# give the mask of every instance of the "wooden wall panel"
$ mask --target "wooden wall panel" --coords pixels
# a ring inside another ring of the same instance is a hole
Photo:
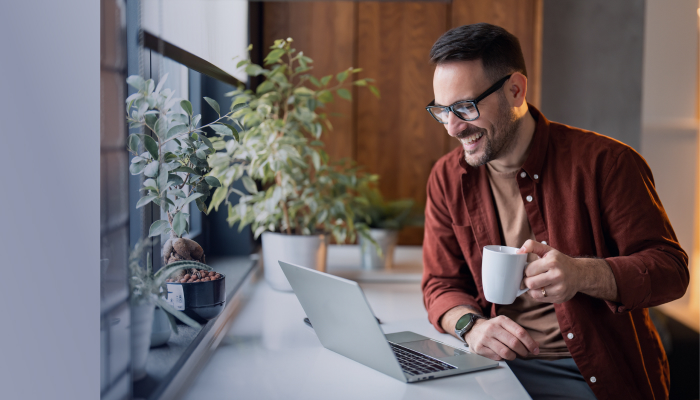
[[[340,112],[344,116],[331,119],[335,129],[323,139],[332,158],[352,157],[369,171],[380,175],[380,187],[386,199],[412,198],[422,207],[426,199],[425,187],[432,165],[443,155],[460,143],[447,135],[443,127],[434,121],[423,108],[433,98],[432,79],[434,68],[429,61],[429,51],[436,39],[450,28],[477,22],[487,22],[502,26],[520,39],[528,69],[529,81],[528,101],[538,107],[541,57],[542,0],[453,0],[452,4],[432,2],[264,2],[263,32],[264,46],[269,47],[274,39],[294,37],[295,46],[314,60],[314,74],[320,77],[353,66],[365,69],[359,76],[374,78],[381,92],[381,99],[377,99],[363,88],[353,88],[353,103],[338,98],[328,112]],[[423,228],[408,228],[400,235],[400,244],[422,244]]]
[[[357,114],[357,161],[368,168],[371,172],[380,174],[380,188],[387,199],[412,198],[420,205],[424,205],[426,197],[425,188],[428,176],[432,166],[444,153],[445,141],[449,139],[442,126],[435,122],[424,109],[433,97],[432,80],[434,68],[429,61],[429,51],[435,40],[448,29],[448,5],[443,3],[399,3],[363,2],[359,4],[358,23],[357,62],[364,69],[362,77],[373,77],[381,93],[381,101],[365,91],[358,91]],[[408,229],[402,232],[401,244],[422,244],[422,229]]]
[[[537,108],[540,103],[541,60],[542,26],[542,0],[453,0],[452,11],[452,27],[481,22],[489,23],[500,26],[518,37],[523,53],[528,73],[528,89],[527,100]]]
[[[264,2],[263,21],[263,41],[266,55],[274,40],[289,37],[294,38],[293,46],[314,60],[312,73],[319,78],[331,74],[335,74],[356,64],[354,59],[356,16],[357,4],[352,2]],[[331,117],[334,130],[329,133],[324,133],[323,138],[327,151],[333,160],[345,157],[355,158],[355,119],[353,115],[354,108],[352,102],[337,97],[335,102],[329,105],[325,111],[328,115],[335,112],[343,115]]]

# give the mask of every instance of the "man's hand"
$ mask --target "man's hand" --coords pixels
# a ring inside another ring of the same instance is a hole
[[[526,330],[505,316],[499,316],[492,319],[477,319],[473,327],[465,336],[465,340],[470,347],[470,351],[496,361],[504,359],[511,360],[516,357],[516,353],[522,356],[527,355],[528,351],[536,355],[539,354],[539,346],[530,336]],[[474,313],[481,316],[481,312],[466,306],[457,306],[446,312],[441,319],[441,325],[446,332],[454,335],[456,322],[466,313]]]
[[[562,303],[571,299],[579,292],[606,300],[619,301],[615,279],[609,266],[605,260],[585,258],[572,258],[544,244],[528,239],[517,253],[534,253],[541,258],[532,262],[526,267],[523,282],[529,289],[528,294],[534,299],[541,302],[556,303]]]
[[[496,361],[505,360],[512,360],[516,358],[516,354],[525,357],[528,353],[539,354],[539,345],[530,336],[525,329],[507,317],[502,315],[491,319],[478,319],[473,327],[465,336],[465,340],[472,352]]]

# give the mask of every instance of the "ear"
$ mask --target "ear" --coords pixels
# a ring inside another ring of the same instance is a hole
[[[505,92],[508,99],[512,106],[516,107],[520,107],[526,101],[527,87],[527,77],[519,72],[514,72],[509,80],[505,83]]]

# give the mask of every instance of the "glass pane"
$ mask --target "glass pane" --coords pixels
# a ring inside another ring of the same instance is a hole
[[[461,117],[468,120],[472,120],[478,117],[478,112],[476,108],[473,103],[460,103],[454,107],[455,112]]]

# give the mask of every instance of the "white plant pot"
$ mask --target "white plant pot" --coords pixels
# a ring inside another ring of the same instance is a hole
[[[144,378],[146,375],[146,363],[150,346],[155,306],[152,304],[148,303],[131,307],[131,351],[132,375],[134,381]]]
[[[150,347],[155,347],[163,345],[168,341],[171,335],[171,329],[167,314],[162,308],[156,307],[154,312],[154,316],[152,325],[152,329],[150,337]]]
[[[376,246],[371,242],[361,236],[359,238],[359,243],[361,250],[361,263],[363,269],[372,270],[391,269],[393,266],[394,253],[398,240],[398,231],[386,229],[370,229],[370,235],[378,244],[382,251],[382,255],[378,256]]]
[[[272,232],[264,232],[262,236],[263,251],[264,273],[265,279],[272,288],[281,291],[293,291],[278,262],[279,260],[325,272],[326,268],[327,254],[329,239],[329,235],[316,235],[312,236],[294,235],[289,235]]]

